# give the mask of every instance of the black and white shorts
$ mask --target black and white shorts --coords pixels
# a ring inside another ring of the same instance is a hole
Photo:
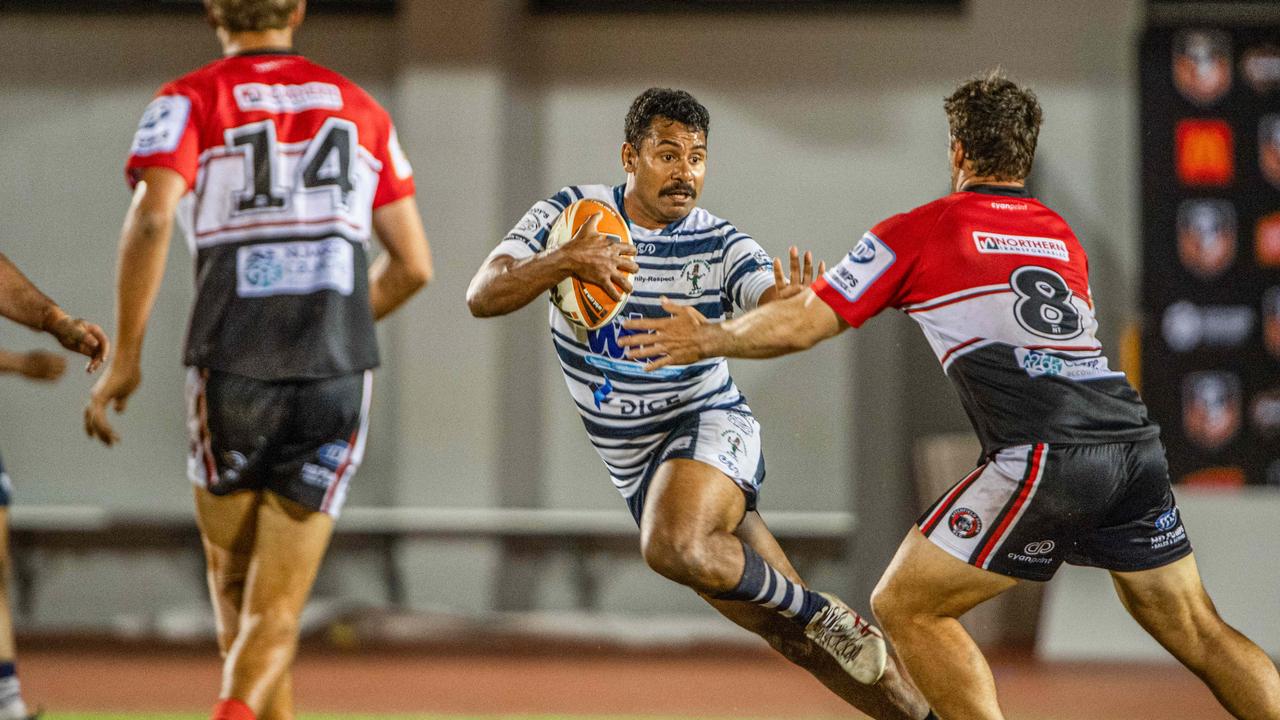
[[[1137,571],[1163,566],[1189,555],[1192,550],[1173,496],[1162,443],[1157,438],[1143,441],[1090,445],[1025,445],[1002,449],[944,494],[916,523],[925,536],[941,549],[974,566],[1012,577],[1041,581],[1050,579],[1063,562],[1118,571]]]
[[[268,490],[311,509],[337,517],[345,501],[351,480],[363,459],[373,373],[367,371],[324,379],[297,381],[267,381],[216,371],[191,368],[188,375],[187,398],[189,439],[188,476],[193,483],[218,496],[242,490]]]

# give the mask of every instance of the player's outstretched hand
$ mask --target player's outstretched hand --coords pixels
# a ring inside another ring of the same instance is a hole
[[[93,387],[90,400],[84,411],[85,430],[89,437],[99,439],[109,447],[120,440],[107,418],[107,406],[112,405],[117,413],[121,413],[125,410],[129,396],[135,391],[141,380],[141,371],[136,363],[122,364],[115,361]]]
[[[25,378],[41,381],[53,381],[59,379],[65,371],[66,361],[62,355],[41,350],[36,350],[24,354],[21,359],[21,364],[19,371]]]
[[[803,267],[797,246],[791,246],[789,250],[789,264],[790,274],[789,279],[784,276],[781,259],[773,258],[773,268],[777,300],[785,299],[801,293],[819,276],[823,275],[826,270],[824,262],[819,262],[815,274],[812,252],[806,251],[803,255]]]
[[[670,365],[687,365],[707,357],[702,350],[702,335],[710,325],[707,319],[694,308],[682,306],[664,297],[660,299],[663,307],[671,316],[666,318],[627,320],[622,327],[637,332],[617,338],[619,344],[627,348],[626,357],[635,360],[652,360],[646,364],[645,371],[651,371]]]
[[[634,259],[636,252],[634,245],[612,241],[596,229],[602,217],[601,212],[595,212],[583,223],[570,241],[563,246],[563,250],[570,263],[570,272],[580,280],[600,287],[615,301],[621,300],[623,292],[631,292],[633,288],[628,274],[637,272],[639,268]]]
[[[47,332],[54,336],[64,348],[89,357],[89,361],[86,367],[86,372],[95,372],[109,355],[110,342],[104,331],[97,325],[80,318],[73,318],[64,314],[46,327]]]

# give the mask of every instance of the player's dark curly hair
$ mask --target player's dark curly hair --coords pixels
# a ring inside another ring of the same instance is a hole
[[[290,18],[299,5],[299,0],[203,0],[210,23],[231,32],[259,31],[285,28]]]
[[[641,142],[648,132],[655,118],[661,117],[680,123],[693,130],[702,132],[704,136],[709,132],[709,114],[706,108],[686,91],[666,88],[650,88],[638,96],[631,105],[626,117],[625,126],[625,139],[634,147],[639,148]]]
[[[1001,71],[995,70],[982,77],[963,83],[945,102],[951,137],[961,143],[975,174],[1002,180],[1021,180],[1029,175],[1032,167],[1042,116],[1042,110],[1034,93],[1029,89],[1021,87],[1003,75]]]

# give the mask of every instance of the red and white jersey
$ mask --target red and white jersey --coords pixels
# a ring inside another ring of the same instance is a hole
[[[842,261],[812,285],[815,292],[854,328],[888,307],[900,308],[919,323],[943,368],[955,386],[986,451],[1027,443],[1095,443],[1130,441],[1156,436],[1159,430],[1123,374],[1110,368],[1096,335],[1097,324],[1089,289],[1087,256],[1065,220],[1020,188],[981,186],[953,194],[877,224]]]
[[[377,366],[377,350],[368,298],[367,254],[375,208],[414,194],[413,176],[387,112],[363,90],[339,74],[290,52],[263,52],[223,58],[163,86],[146,109],[131,148],[125,172],[132,186],[146,167],[167,167],[181,174],[190,189],[180,204],[179,219],[196,259],[197,288],[185,355],[185,363],[265,379],[330,377]]]

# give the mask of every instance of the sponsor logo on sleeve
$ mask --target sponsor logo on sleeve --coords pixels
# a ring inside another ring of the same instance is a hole
[[[137,156],[144,156],[162,153],[170,153],[176,150],[184,133],[189,119],[191,102],[187,97],[179,95],[157,96],[146,108],[134,137],[130,154]]]
[[[973,238],[978,252],[986,254],[1013,254],[1055,259],[1065,261],[1070,260],[1068,247],[1064,241],[1052,238],[1032,237],[1000,234],[982,231],[973,231]]]
[[[330,290],[349,296],[354,290],[354,251],[351,243],[337,237],[325,240],[259,244],[242,246],[237,251],[237,294],[241,297],[250,298],[280,295],[302,295],[325,290]]]
[[[233,95],[240,110],[245,112],[256,111],[275,113],[296,113],[314,109],[337,110],[343,108],[343,98],[340,90],[335,84],[320,82],[311,82],[302,84],[278,84],[248,83],[236,85],[233,89]]]
[[[824,276],[827,282],[850,302],[856,301],[897,259],[892,250],[873,234],[867,232],[845,258]]]

